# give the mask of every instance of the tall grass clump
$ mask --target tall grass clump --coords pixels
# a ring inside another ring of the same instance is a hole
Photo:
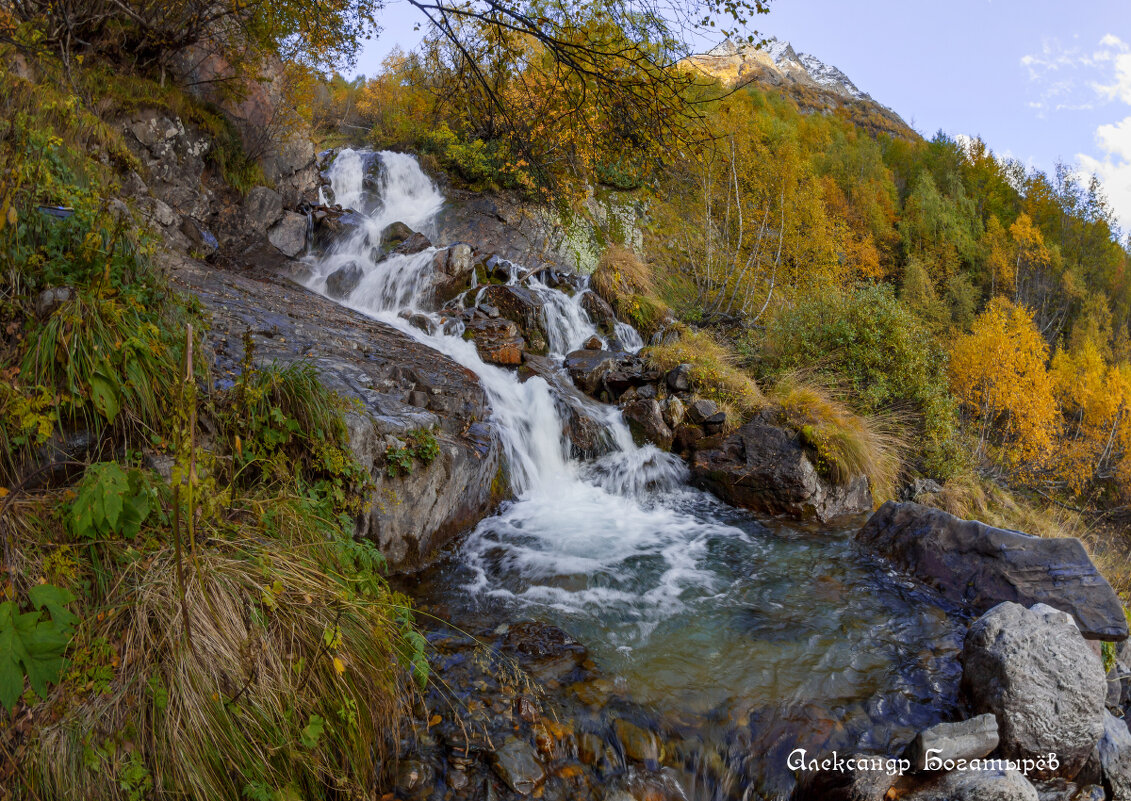
[[[765,406],[765,399],[756,381],[738,366],[738,359],[734,352],[707,331],[683,329],[675,341],[647,348],[643,353],[651,365],[665,372],[685,363],[690,365],[689,377],[693,390],[699,395],[715,402],[728,411],[728,421],[737,424]]]
[[[233,502],[225,517],[207,521],[197,537],[211,544],[186,561],[183,591],[168,531],[160,520],[151,520],[132,543],[109,541],[87,546],[98,554],[97,563],[116,565],[113,584],[87,608],[71,654],[73,664],[100,668],[74,671],[48,700],[54,715],[37,729],[25,760],[27,797],[62,798],[80,786],[89,797],[112,799],[183,797],[208,798],[369,797],[393,749],[414,691],[413,672],[422,670],[422,641],[412,630],[407,601],[390,591],[381,575],[382,559],[368,544],[355,542],[327,505],[302,496],[247,495]],[[100,666],[90,654],[94,643],[110,643],[108,657]]]
[[[909,448],[904,426],[891,416],[857,414],[841,399],[828,389],[795,373],[784,375],[774,386],[771,397],[779,405],[786,423],[799,432],[803,441],[817,452],[816,467],[835,483],[845,484],[858,475],[867,476],[874,500],[880,502],[895,497],[903,465],[903,457]]]
[[[659,296],[651,267],[629,248],[615,244],[608,247],[591,277],[591,284],[594,290],[611,304],[619,317],[632,323],[646,338],[657,330],[669,313],[668,305]]]

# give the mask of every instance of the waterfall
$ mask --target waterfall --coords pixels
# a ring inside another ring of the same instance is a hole
[[[710,578],[696,569],[696,557],[707,532],[721,527],[692,517],[666,501],[686,493],[686,468],[680,460],[649,445],[636,446],[617,408],[592,401],[586,408],[587,415],[603,426],[615,450],[590,464],[571,459],[562,418],[563,409],[550,384],[538,376],[521,382],[514,372],[482,361],[473,343],[460,337],[463,330],[428,334],[406,323],[404,312],[441,319],[426,303],[435,247],[410,255],[395,254],[382,258],[375,245],[387,227],[400,221],[417,230],[429,227],[444,198],[411,156],[386,152],[370,154],[343,149],[328,172],[335,198],[364,211],[365,223],[312,264],[308,287],[324,293],[328,276],[347,265],[363,273],[355,288],[339,302],[395,327],[475,372],[489,397],[493,421],[503,445],[515,501],[479,526],[463,548],[466,557],[477,569],[479,591],[578,609],[621,601],[629,607],[628,616],[654,625],[660,610],[678,606],[681,590],[689,583],[711,584]],[[599,332],[581,304],[588,286],[570,296],[531,275],[522,284],[541,299],[551,355],[560,357]],[[636,330],[620,322],[615,333],[622,345],[634,351],[644,344]],[[642,591],[628,564],[649,560],[649,586]],[[556,577],[584,574],[596,576],[596,586],[562,586]],[[376,197],[367,197],[366,185],[375,183],[366,173],[379,163]],[[527,269],[512,264],[509,283],[516,284]]]

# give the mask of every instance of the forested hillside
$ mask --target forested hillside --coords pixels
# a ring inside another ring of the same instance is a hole
[[[713,332],[746,370],[769,385],[798,369],[860,413],[890,418],[907,433],[907,469],[943,481],[973,470],[1077,507],[1119,507],[1131,497],[1131,427],[1128,423],[1131,292],[1127,247],[1100,185],[1061,163],[1051,175],[999,157],[981,140],[875,134],[853,109],[835,108],[812,114],[813,98],[748,86],[705,86],[689,73],[685,89],[700,99],[676,143],[661,142],[656,127],[630,121],[628,142],[620,138],[625,120],[612,109],[538,88],[548,79],[538,66],[488,75],[489,93],[461,70],[442,39],[432,39],[419,54],[393,53],[382,74],[350,83],[337,78],[321,88],[315,105],[330,139],[346,135],[375,146],[416,150],[462,185],[519,193],[570,209],[594,186],[646,203],[647,244],[639,254],[655,294],[681,323]],[[657,327],[646,302],[636,316],[644,328]]]

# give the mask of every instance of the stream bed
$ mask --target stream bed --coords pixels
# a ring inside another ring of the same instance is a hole
[[[759,519],[688,485],[684,463],[650,445],[636,445],[616,408],[588,400],[582,411],[602,427],[607,452],[591,460],[573,459],[563,419],[569,409],[552,382],[484,362],[460,328],[429,304],[428,289],[434,249],[382,256],[373,245],[395,221],[425,233],[445,200],[411,155],[344,150],[328,170],[336,203],[357,210],[365,223],[310,263],[309,288],[324,294],[335,273],[360,269],[363,276],[339,302],[396,327],[475,372],[490,398],[493,430],[504,448],[513,498],[435,566],[406,585],[422,610],[448,623],[430,625],[440,690],[431,700],[483,713],[497,778],[501,749],[523,747],[497,743],[501,719],[521,737],[523,721],[535,727],[570,721],[569,730],[541,755],[561,771],[573,763],[589,777],[581,784],[532,782],[529,794],[551,796],[710,799],[788,797],[795,782],[785,763],[790,750],[896,753],[920,730],[951,714],[957,702],[961,637],[939,599],[853,547],[851,539],[862,518],[825,526]],[[571,295],[512,265],[510,283],[521,284],[540,298],[551,360],[557,361],[599,332],[580,304],[585,278]],[[457,735],[449,732],[447,758],[427,750],[437,739],[426,733],[415,778],[397,778],[403,793],[424,798],[487,798],[500,789],[526,795],[513,781],[460,784],[468,768],[450,755]],[[585,760],[582,735],[592,737],[614,756]],[[623,323],[616,331],[620,346],[634,351],[644,343]],[[534,677],[529,684],[496,658],[506,652]],[[426,331],[407,322],[412,315],[433,321]],[[522,706],[527,696],[540,706],[537,714]],[[441,714],[436,733],[453,721]],[[460,759],[474,760],[467,741]],[[474,287],[460,302],[475,303]]]

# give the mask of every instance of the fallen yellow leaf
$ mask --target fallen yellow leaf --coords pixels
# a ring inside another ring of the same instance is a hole
[[[334,668],[338,675],[342,675],[345,671],[346,668],[344,662],[340,658],[335,656],[333,659],[333,664]]]

